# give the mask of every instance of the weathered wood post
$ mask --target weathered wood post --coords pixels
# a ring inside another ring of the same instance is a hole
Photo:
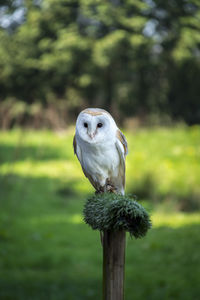
[[[151,222],[148,214],[142,206],[130,197],[109,193],[101,193],[103,194],[98,194],[88,199],[85,205],[83,213],[85,222],[91,226],[93,230],[97,229],[102,233],[103,231],[103,300],[124,300],[124,283],[125,261],[125,249],[126,231],[136,238],[144,237],[151,225]]]
[[[125,262],[125,255],[126,233],[124,230],[116,231],[106,230],[108,231],[104,231],[103,240],[103,300],[124,300],[124,284]]]

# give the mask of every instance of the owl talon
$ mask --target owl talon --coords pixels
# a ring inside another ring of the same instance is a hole
[[[106,192],[117,193],[117,190],[116,189],[113,185],[109,184],[104,185],[106,186],[100,187],[97,191],[96,189],[95,194],[104,193]]]
[[[113,186],[109,185],[108,186],[107,184],[106,189],[108,192],[112,192],[114,188]]]
[[[108,192],[115,193],[116,191],[116,190],[115,186],[111,183],[109,179],[107,179],[106,184],[106,189]]]

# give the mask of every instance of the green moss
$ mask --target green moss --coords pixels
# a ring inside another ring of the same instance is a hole
[[[131,236],[138,238],[145,236],[147,232],[151,227],[151,222],[148,214],[144,208],[137,202],[128,196],[124,196],[111,193],[104,193],[102,194],[97,194],[88,199],[84,207],[83,213],[85,222],[91,226],[95,230],[97,229],[101,231],[108,230],[124,230],[130,233]]]

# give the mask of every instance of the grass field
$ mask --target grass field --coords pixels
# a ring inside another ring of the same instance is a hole
[[[82,211],[85,200],[89,194],[93,193],[93,189],[83,175],[77,160],[74,156],[72,146],[73,128],[63,133],[24,131],[0,132],[0,299],[5,300],[55,300],[84,300],[88,299],[99,300],[102,294],[101,280],[102,272],[102,250],[98,232],[92,230],[82,221]],[[200,293],[200,148],[200,126],[189,127],[180,127],[172,129],[145,129],[126,133],[129,145],[129,154],[127,158],[127,193],[136,194],[150,213],[152,217],[153,227],[144,239],[135,240],[127,236],[125,300],[156,300],[165,299],[198,300]]]

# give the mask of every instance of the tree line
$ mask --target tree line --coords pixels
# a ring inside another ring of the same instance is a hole
[[[1,107],[10,107],[14,103],[18,103],[18,111],[25,104],[36,110],[50,104],[61,109],[63,104],[68,113],[65,117],[74,116],[82,108],[86,106],[96,106],[103,107],[122,120],[127,117],[139,116],[141,118],[151,115],[157,115],[161,118],[167,115],[173,120],[182,120],[189,124],[200,123],[200,4],[199,0],[172,0],[168,1],[156,0],[110,0],[106,1],[98,0],[58,0],[12,1],[0,1],[0,95]],[[17,108],[12,114],[17,114]]]

